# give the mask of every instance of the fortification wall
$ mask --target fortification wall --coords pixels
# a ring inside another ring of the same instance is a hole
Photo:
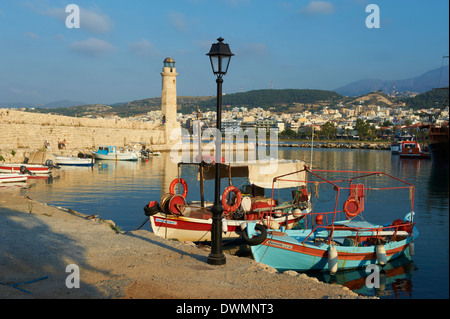
[[[8,162],[22,162],[24,157],[37,150],[45,150],[43,142],[47,140],[50,144],[50,148],[46,153],[59,154],[70,154],[75,155],[79,152],[86,152],[90,149],[95,149],[100,145],[106,145],[125,146],[132,142],[144,143],[153,150],[166,151],[171,149],[167,143],[164,129],[152,123],[128,119],[99,119],[79,118],[55,115],[31,113],[9,109],[0,109],[0,155]],[[65,139],[67,143],[66,150],[58,150],[58,142]]]

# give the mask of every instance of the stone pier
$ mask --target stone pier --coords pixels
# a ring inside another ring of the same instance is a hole
[[[157,151],[170,151],[171,143],[167,140],[165,126],[129,119],[100,119],[82,118],[25,112],[12,109],[0,109],[0,156],[7,162],[21,163],[25,157],[29,157],[33,152],[42,151],[53,154],[75,155],[79,152],[89,152],[89,150],[96,150],[99,145],[113,145],[118,147],[130,145],[132,143],[141,143],[152,150]],[[58,150],[58,142],[63,140],[67,142],[65,150]],[[46,149],[44,145],[45,140],[50,143],[50,148]]]

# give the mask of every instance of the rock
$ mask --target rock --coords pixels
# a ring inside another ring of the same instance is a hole
[[[286,270],[288,271],[285,271],[282,273],[290,276],[296,276],[299,274],[295,271],[291,270]]]

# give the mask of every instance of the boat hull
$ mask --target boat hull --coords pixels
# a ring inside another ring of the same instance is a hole
[[[23,182],[27,181],[28,177],[27,175],[15,174],[0,174],[0,183],[14,183]]]
[[[20,167],[25,166],[31,173],[38,174],[50,174],[52,170],[52,168],[44,165],[30,164],[4,164],[0,165],[0,173],[19,173],[20,171]]]
[[[176,215],[167,215],[162,213],[158,213],[150,217],[150,219],[152,230],[157,236],[168,239],[175,239],[181,241],[190,241],[194,242],[207,241],[207,242],[211,241],[211,236],[212,218],[205,219],[199,218],[194,218]],[[246,224],[248,220],[232,220],[222,219],[222,239],[226,241],[236,239],[242,235],[241,224]],[[290,217],[288,220],[288,224],[292,224],[296,222],[298,218]],[[286,219],[284,217],[272,220],[280,223],[285,223]]]
[[[444,142],[440,142],[430,143],[429,146],[430,153],[433,164],[438,165],[449,165],[449,145],[448,141]]]
[[[93,157],[94,155],[95,159],[102,160],[107,160],[126,161],[138,161],[139,158],[137,154],[131,153],[130,154],[124,153],[111,154],[105,155],[103,154],[93,153]]]
[[[94,164],[94,158],[86,158],[66,157],[55,157],[56,164],[62,166],[93,166]]]
[[[325,271],[329,270],[328,253],[330,245],[325,243],[319,244],[306,243],[294,238],[305,238],[310,234],[310,230],[306,231],[297,230],[289,231],[283,232],[270,232],[264,242],[259,245],[251,246],[252,253],[255,260],[281,271],[291,270],[298,271],[307,271],[312,270]],[[332,245],[336,248],[337,254],[337,270],[343,270],[354,269],[378,263],[376,248],[377,246],[358,247],[350,246]],[[414,228],[413,235],[403,240],[391,242],[385,245],[387,261],[400,257],[404,254],[409,256],[409,247],[419,233]]]

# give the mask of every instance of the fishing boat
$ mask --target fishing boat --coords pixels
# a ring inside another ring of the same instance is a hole
[[[410,135],[412,134],[405,133],[400,135],[395,135],[391,143],[391,153],[395,155],[399,154],[401,150],[401,143],[404,141],[412,141],[414,140],[414,136]]]
[[[425,158],[425,154],[422,149],[421,145],[416,141],[402,141],[400,145],[399,156],[402,158]]]
[[[271,181],[271,177],[296,167],[303,167],[304,162],[297,162],[288,161],[278,163],[276,171],[267,173],[270,165],[258,163],[253,165],[229,164],[222,164],[221,177],[229,177],[229,185],[222,194],[222,204],[225,211],[222,221],[223,241],[238,239],[242,233],[242,224],[249,220],[268,227],[277,228],[283,225],[287,228],[294,228],[310,209],[308,205],[309,198],[307,193],[300,191],[295,194],[295,200],[280,202],[272,198],[264,197],[264,190],[268,185],[267,180]],[[152,230],[156,235],[164,238],[196,242],[211,241],[212,213],[211,214],[212,203],[205,202],[203,196],[203,181],[213,179],[215,169],[214,164],[202,162],[201,164],[185,163],[180,163],[179,167],[183,165],[198,165],[201,185],[201,200],[187,202],[188,186],[185,180],[179,177],[172,181],[169,191],[161,197],[160,202],[152,201],[143,208],[150,221]],[[248,177],[250,185],[244,185],[240,190],[230,183],[233,177]],[[178,195],[175,189],[177,185],[183,185],[182,190],[180,186]],[[273,216],[268,220],[268,211],[273,211]],[[295,182],[295,186],[300,188],[304,183]]]
[[[0,183],[14,183],[23,182],[27,181],[28,177],[27,175],[20,174],[16,173],[12,174],[6,174],[2,173],[1,175],[0,173]]]
[[[2,163],[4,164],[0,164],[0,173],[19,173],[38,174],[50,174],[54,165],[48,165],[32,164],[24,163],[18,164],[14,164]]]
[[[94,165],[95,159],[92,157],[84,157],[64,156],[55,156],[55,161],[57,165],[66,166],[87,166],[89,167]]]
[[[305,171],[312,177],[309,181],[317,191],[318,187],[324,188],[328,198],[337,198],[328,202],[332,209],[317,210],[316,206],[328,206],[321,203],[313,204],[313,210],[302,220],[306,223],[298,229],[268,229],[262,225],[248,222],[243,235],[244,240],[250,245],[253,258],[258,262],[263,263],[280,271],[290,270],[299,271],[307,271],[311,270],[328,271],[333,275],[339,270],[355,269],[376,264],[383,266],[388,262],[402,256],[410,258],[414,255],[414,242],[419,234],[414,222],[414,185],[382,172],[349,172],[325,170],[310,170],[305,167]],[[401,205],[405,206],[404,217],[396,219],[383,223],[378,223],[380,213],[386,211],[388,206],[384,206],[380,201],[387,198],[384,193],[394,191],[409,193],[409,197],[403,200],[398,196],[392,211],[398,213]],[[369,202],[374,203],[374,208],[370,211],[377,222],[367,222],[369,216],[364,207],[369,193],[373,196],[379,196]],[[275,178],[274,182],[289,178],[289,174]],[[329,174],[336,175],[336,179],[328,178]],[[354,183],[362,180],[366,183]],[[347,198],[342,193],[348,194]]]
[[[95,151],[91,151],[96,160],[97,159],[101,160],[105,160],[128,161],[136,161],[139,159],[140,155],[136,152],[132,150],[126,149],[128,148],[123,148],[119,150],[114,146],[99,146],[98,150],[94,152]]]

